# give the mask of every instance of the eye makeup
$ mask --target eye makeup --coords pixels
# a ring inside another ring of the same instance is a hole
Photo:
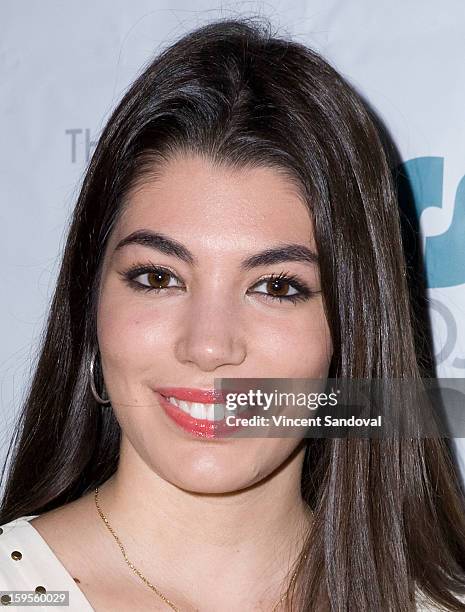
[[[186,289],[175,273],[166,266],[159,266],[148,263],[136,263],[124,271],[119,273],[123,280],[131,289],[148,293],[154,292],[157,294],[173,289]],[[275,295],[261,291],[251,291],[251,293],[259,294],[268,300],[283,302],[289,302],[295,304],[308,300],[319,292],[310,289],[307,284],[296,275],[288,272],[282,272],[279,274],[270,274],[263,277],[253,284],[251,289],[266,283],[268,291],[280,292],[279,291],[292,289],[295,291],[289,295]],[[157,286],[164,283],[164,279],[170,281],[170,276],[181,284],[177,285]],[[144,280],[137,280],[141,278]]]

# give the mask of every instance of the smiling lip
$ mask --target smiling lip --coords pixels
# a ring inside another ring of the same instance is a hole
[[[191,388],[183,387],[161,387],[154,390],[166,397],[174,397],[180,400],[202,403],[224,403],[226,400],[226,395],[228,392],[224,390]]]
[[[159,398],[159,402],[166,415],[180,427],[189,433],[201,438],[205,438],[209,439],[223,437],[232,431],[240,429],[243,425],[236,423],[232,425],[227,425],[226,418],[220,421],[210,421],[206,419],[198,419],[188,414],[170,402],[167,398],[174,397],[180,400],[203,403],[222,403],[226,400],[220,398],[227,392],[223,391],[194,389],[190,388],[168,387],[153,389]],[[243,417],[247,416],[243,413]]]

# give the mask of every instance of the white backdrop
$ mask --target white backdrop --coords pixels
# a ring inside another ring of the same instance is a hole
[[[259,14],[269,18],[282,35],[288,34],[320,51],[363,95],[387,126],[411,178],[421,224],[428,274],[430,306],[439,377],[465,377],[465,0],[398,0],[298,0],[258,2],[231,2],[162,0],[112,0],[65,2],[54,0],[3,0],[0,9],[0,168],[1,278],[0,329],[0,461],[4,459],[5,446],[30,376],[59,265],[68,217],[74,204],[93,143],[123,92],[152,56],[187,31],[219,17]],[[455,439],[462,468],[465,475],[465,439]]]

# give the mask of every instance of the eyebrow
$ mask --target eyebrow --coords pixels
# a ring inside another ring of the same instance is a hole
[[[309,263],[314,265],[318,265],[318,255],[313,251],[304,245],[292,243],[288,243],[268,248],[244,259],[241,263],[240,268],[244,271],[248,271],[257,267],[291,261]],[[197,258],[181,243],[165,234],[148,230],[137,230],[121,240],[115,248],[115,251],[119,250],[128,245],[135,244],[149,247],[162,253],[173,256],[191,265],[196,266],[198,262]]]

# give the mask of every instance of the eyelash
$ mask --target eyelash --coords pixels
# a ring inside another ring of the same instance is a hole
[[[274,301],[285,302],[289,302],[295,305],[299,302],[308,300],[317,292],[311,290],[296,276],[287,272],[276,275],[276,273],[260,279],[253,285],[254,287],[268,281],[280,281],[290,285],[300,293],[288,296],[275,296],[262,292],[258,292],[267,299]],[[162,288],[150,287],[135,280],[136,277],[144,274],[162,272],[166,272],[179,281],[179,279],[175,273],[168,268],[160,266],[154,266],[151,264],[138,263],[120,274],[124,281],[132,288],[138,291],[150,292],[154,291],[158,293],[166,289],[178,288],[180,287],[166,287]]]

